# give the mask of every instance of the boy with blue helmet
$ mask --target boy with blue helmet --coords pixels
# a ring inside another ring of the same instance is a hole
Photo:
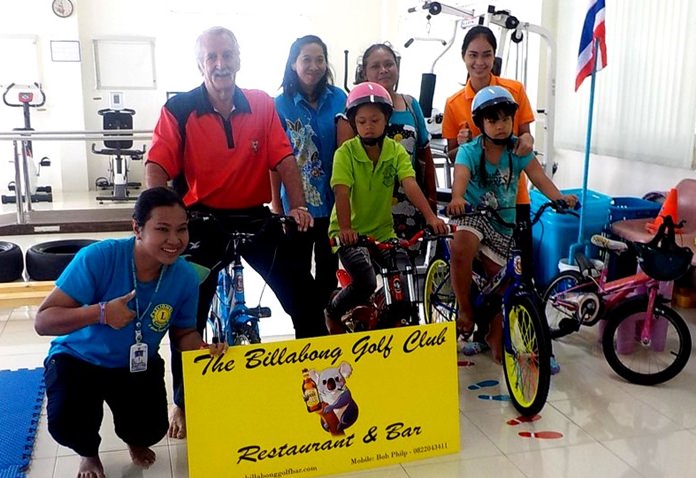
[[[575,196],[562,194],[546,175],[533,153],[518,157],[513,151],[517,138],[512,134],[513,120],[518,105],[505,87],[489,86],[480,90],[474,98],[472,105],[472,118],[482,134],[471,142],[461,145],[456,156],[452,199],[447,208],[448,215],[463,215],[467,203],[474,207],[487,205],[496,209],[504,220],[511,223],[515,221],[515,207],[519,176],[523,170],[535,186],[547,197],[552,200],[564,199],[571,207],[578,201]],[[457,220],[458,227],[452,242],[451,273],[453,287],[459,306],[457,325],[459,332],[467,339],[474,331],[474,319],[469,294],[471,285],[473,260],[479,253],[487,274],[491,275],[499,270],[507,260],[512,231],[482,216],[467,216]],[[502,317],[498,314],[491,323],[491,328],[486,338],[496,361],[501,362]]]

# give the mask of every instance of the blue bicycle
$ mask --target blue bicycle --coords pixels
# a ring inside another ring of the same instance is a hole
[[[543,407],[548,394],[551,374],[550,366],[551,344],[543,309],[531,278],[531,268],[528,262],[530,254],[524,253],[520,245],[524,242],[525,234],[549,206],[562,213],[568,208],[565,202],[550,201],[546,203],[537,211],[532,219],[518,213],[516,224],[507,223],[495,209],[486,207],[467,212],[463,216],[480,215],[514,229],[507,263],[490,279],[474,267],[472,280],[471,301],[475,316],[491,319],[502,310],[503,320],[503,364],[507,387],[514,407],[524,416],[536,415]],[[424,287],[424,307],[426,323],[456,320],[458,308],[450,279],[450,251],[447,241],[439,239],[435,256],[428,265]]]
[[[213,271],[223,264],[228,264],[219,271],[215,295],[212,300],[208,315],[208,323],[212,331],[212,343],[218,343],[224,340],[228,345],[245,345],[260,342],[259,319],[271,317],[271,309],[260,305],[252,307],[247,306],[245,295],[243,269],[240,250],[246,244],[251,243],[259,232],[252,233],[235,230],[228,231],[221,228],[227,236],[228,240],[225,253],[221,261],[213,267]],[[284,216],[272,216],[265,219],[258,219],[266,223],[276,221],[282,224],[294,224],[294,220],[290,217]],[[213,214],[195,211],[190,215],[197,220],[206,221],[219,221]]]

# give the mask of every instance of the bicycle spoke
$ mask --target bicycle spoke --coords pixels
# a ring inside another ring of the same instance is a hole
[[[452,321],[456,316],[457,307],[452,288],[449,272],[449,264],[441,259],[435,259],[428,268],[424,289],[424,306],[427,323],[435,323],[439,322]]]

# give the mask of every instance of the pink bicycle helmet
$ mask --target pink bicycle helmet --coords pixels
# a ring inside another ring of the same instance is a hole
[[[393,104],[390,96],[386,89],[377,83],[373,82],[365,82],[357,85],[350,91],[346,103],[346,114],[349,119],[354,117],[359,106],[371,103],[380,106],[388,118],[393,110]]]

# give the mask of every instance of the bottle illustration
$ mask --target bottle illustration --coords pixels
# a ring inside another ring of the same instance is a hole
[[[302,369],[303,381],[302,386],[303,396],[307,407],[307,411],[311,413],[312,412],[320,411],[322,407],[317,386],[310,376],[308,370],[305,368]]]

